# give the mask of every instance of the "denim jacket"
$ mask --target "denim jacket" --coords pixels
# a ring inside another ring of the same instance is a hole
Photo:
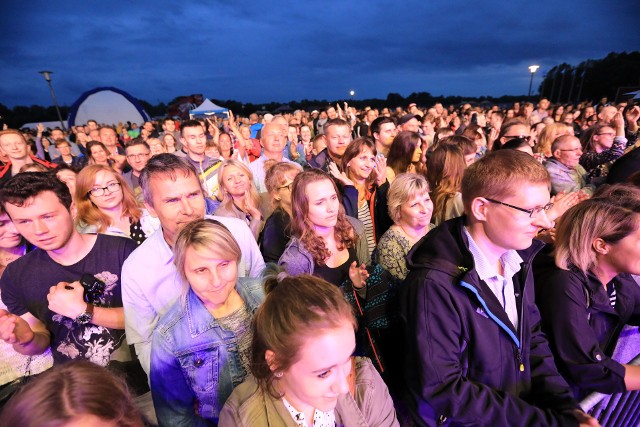
[[[220,410],[235,387],[244,381],[247,374],[242,366],[235,334],[222,328],[209,312],[195,293],[190,288],[185,298],[179,299],[159,321],[152,340],[150,381],[154,405],[160,426],[194,426],[213,425],[217,423]],[[236,289],[252,315],[264,299],[264,292],[262,282],[255,279],[238,278]],[[198,405],[194,411],[194,403]]]

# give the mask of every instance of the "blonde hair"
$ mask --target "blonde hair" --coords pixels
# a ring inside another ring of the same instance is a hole
[[[103,233],[112,223],[111,218],[97,207],[90,199],[89,192],[93,187],[95,183],[96,175],[102,171],[111,173],[120,185],[123,194],[122,207],[123,216],[129,216],[134,222],[139,220],[143,213],[140,208],[133,192],[121,175],[117,173],[111,168],[105,165],[94,164],[85,167],[77,174],[76,181],[76,193],[74,199],[77,205],[77,215],[76,222],[82,222],[88,225],[94,225],[98,227],[98,232]]]
[[[233,166],[243,171],[247,175],[249,188],[244,191],[250,191],[250,196],[256,207],[259,207],[261,203],[261,199],[253,182],[253,175],[249,168],[243,163],[235,159],[228,159],[223,161],[219,168],[218,173],[219,192],[221,196],[220,199],[222,200],[220,205],[223,209],[232,210],[233,198],[226,190],[225,192],[224,179],[225,171],[228,167]]]
[[[560,136],[571,134],[569,128],[566,124],[562,123],[551,123],[543,128],[541,132],[537,143],[533,151],[536,153],[541,153],[549,157],[552,155],[551,148],[553,141]]]
[[[174,264],[184,283],[187,283],[185,271],[186,250],[192,248],[196,253],[210,255],[239,262],[242,254],[239,245],[229,230],[222,224],[216,220],[204,218],[192,221],[181,230],[177,237],[173,247],[174,259]]]
[[[424,176],[412,173],[404,173],[399,175],[395,178],[388,191],[387,197],[388,203],[388,212],[392,220],[396,223],[400,220],[400,213],[401,207],[413,197],[417,195],[423,195],[429,193],[429,185]]]

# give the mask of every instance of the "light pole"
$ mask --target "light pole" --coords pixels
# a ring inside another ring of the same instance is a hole
[[[538,65],[532,65],[528,67],[528,68],[531,74],[529,89],[528,93],[528,97],[531,97],[532,85],[535,72],[541,67]]]
[[[64,131],[66,131],[66,127],[64,124],[58,104],[55,95],[51,82],[51,77],[52,71],[40,71],[39,73],[43,75],[44,78],[47,82],[50,89],[51,94],[57,113],[61,126]]]

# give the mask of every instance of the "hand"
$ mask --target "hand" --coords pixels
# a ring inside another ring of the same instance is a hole
[[[235,118],[231,110],[228,110],[229,127],[232,129],[235,129],[236,127]]]
[[[28,343],[33,340],[34,334],[29,325],[25,320],[18,316],[9,313],[5,310],[0,309],[0,339],[10,344],[21,344]]]
[[[83,297],[84,290],[79,281],[76,281],[71,283],[63,282],[58,283],[56,286],[52,286],[47,297],[49,303],[48,308],[58,314],[62,315],[71,319],[75,319],[79,315],[85,311],[86,307],[86,303]]]
[[[637,129],[638,125],[638,121],[640,118],[640,106],[634,106],[634,107],[630,109],[625,113],[625,117],[629,126],[630,130],[634,131]]]
[[[329,173],[336,179],[341,182],[345,185],[349,185],[354,186],[353,181],[350,180],[347,176],[345,172],[340,172],[337,166],[333,161],[329,165]]]
[[[600,427],[600,425],[598,421],[593,417],[580,410],[576,409],[573,413],[576,419],[579,423],[581,427],[583,426],[588,427],[586,426],[593,427]]]
[[[364,263],[359,266],[357,265],[357,261],[353,261],[349,269],[349,277],[352,283],[354,288],[359,289],[366,285],[366,281],[369,276],[369,274]]]
[[[244,196],[245,208],[248,214],[251,216],[252,220],[261,220],[262,216],[260,210],[255,205],[253,200],[251,196],[251,192],[250,191],[246,191]]]
[[[624,120],[621,112],[617,111],[619,112],[616,112],[611,122],[611,125],[615,127],[618,132],[618,136],[620,136],[619,132],[620,130],[624,131]]]
[[[536,237],[537,239],[542,241],[548,244],[554,244],[555,242],[556,236],[556,232],[555,227],[551,229],[543,230],[538,233]]]
[[[385,157],[381,156],[376,156],[375,163],[376,184],[379,186],[385,183],[387,179],[387,162]]]
[[[497,140],[500,131],[498,130],[500,129],[492,128],[491,129],[489,133],[489,142],[492,143]]]
[[[549,220],[554,221],[565,213],[569,209],[581,201],[582,197],[579,192],[574,192],[566,194],[562,193],[557,194],[555,198],[553,207],[547,211],[547,216]]]
[[[298,144],[296,142],[292,141],[291,142],[289,146],[289,149],[291,156],[292,159],[295,160],[299,157],[297,149],[298,148]]]
[[[37,128],[37,136],[41,136],[44,130],[44,125],[42,123],[38,123]]]

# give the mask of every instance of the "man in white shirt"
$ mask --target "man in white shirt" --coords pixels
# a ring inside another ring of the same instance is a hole
[[[134,345],[143,368],[148,375],[150,368],[151,336],[160,317],[176,302],[183,291],[184,286],[173,262],[172,246],[181,229],[188,223],[205,216],[205,203],[203,190],[194,167],[185,159],[169,154],[160,154],[150,159],[140,176],[140,182],[146,207],[151,215],[159,219],[162,227],[161,231],[157,231],[133,252],[122,267],[122,291],[125,316],[125,326],[128,342]],[[242,255],[238,268],[239,277],[258,277],[264,268],[264,261],[252,233],[244,222],[234,218],[226,218],[211,216],[230,230],[241,248]]]
[[[249,165],[253,178],[254,183],[259,193],[263,193],[267,192],[265,181],[265,173],[264,166],[266,161],[271,159],[280,162],[292,162],[283,156],[283,150],[286,144],[287,137],[283,130],[281,125],[276,122],[271,122],[264,125],[261,132],[261,144],[263,148],[263,152],[261,156]]]

